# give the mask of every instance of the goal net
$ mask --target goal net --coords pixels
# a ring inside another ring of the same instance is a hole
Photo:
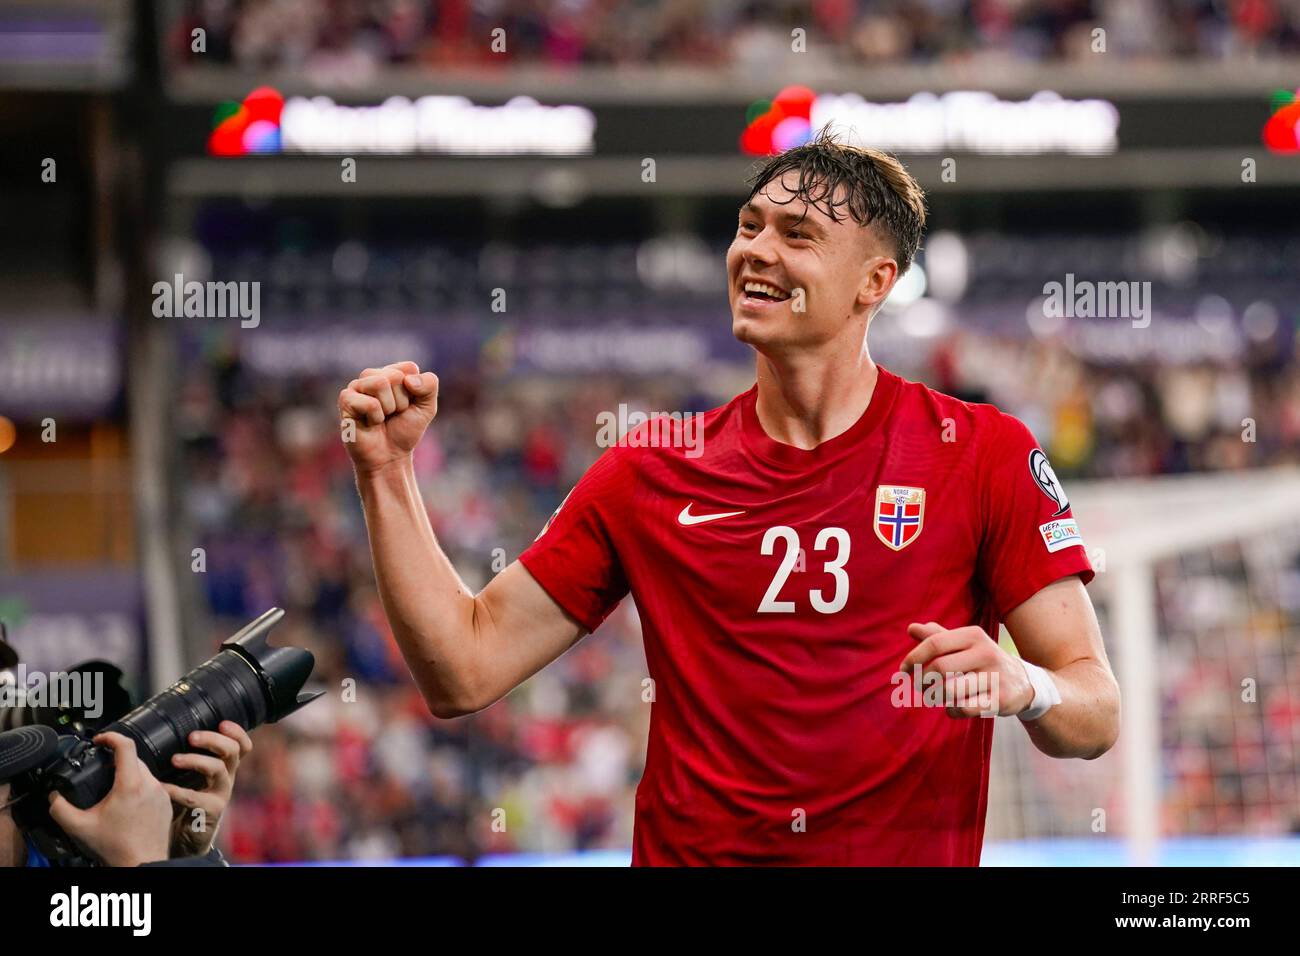
[[[1098,574],[1090,588],[1122,695],[1121,735],[1115,749],[1094,761],[1054,760],[1039,753],[1017,726],[1003,726],[995,736],[985,854],[987,863],[1172,864],[1300,862],[1300,656],[1300,471],[1280,470],[1084,484],[1071,487],[1072,503]]]

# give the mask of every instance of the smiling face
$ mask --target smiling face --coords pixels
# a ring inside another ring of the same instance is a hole
[[[767,184],[740,208],[737,231],[726,257],[734,333],[738,339],[768,354],[823,347],[843,337],[863,334],[866,322],[891,289],[899,271],[890,244],[871,228],[842,213],[833,219],[825,203],[807,201],[798,195],[798,173],[790,171]]]

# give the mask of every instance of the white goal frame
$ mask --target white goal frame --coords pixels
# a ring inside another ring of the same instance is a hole
[[[1160,790],[1162,766],[1158,661],[1158,621],[1155,566],[1161,560],[1223,542],[1273,533],[1282,525],[1300,521],[1300,469],[1291,467],[1254,471],[1084,483],[1070,486],[1071,505],[1098,572],[1089,590],[1108,605],[1108,645],[1113,651],[1122,696],[1119,748],[1121,761],[1121,797],[1126,823],[1125,836],[1132,865],[1150,865],[1156,861],[1160,838]]]

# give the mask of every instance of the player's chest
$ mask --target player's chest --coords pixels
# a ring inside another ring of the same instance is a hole
[[[892,596],[925,594],[949,587],[965,589],[974,573],[980,534],[979,518],[970,483],[955,480],[955,475],[882,463],[848,462],[815,475],[781,480],[750,475],[721,475],[702,470],[696,474],[652,476],[640,489],[632,530],[641,547],[633,571],[643,578],[658,574],[687,601],[704,602],[731,615],[832,615],[877,609]]]

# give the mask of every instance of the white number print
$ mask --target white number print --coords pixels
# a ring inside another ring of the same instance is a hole
[[[851,542],[847,530],[837,527],[829,527],[819,530],[814,545],[813,551],[827,550],[831,539],[837,544],[835,558],[824,563],[823,570],[833,577],[835,585],[833,596],[827,601],[821,588],[810,590],[809,596],[813,609],[824,614],[833,614],[843,609],[848,600],[849,580],[844,568],[850,556]],[[800,548],[798,533],[788,526],[774,526],[766,531],[761,544],[761,553],[765,556],[774,555],[777,539],[783,540],[786,545],[785,553],[758,609],[762,613],[793,613],[797,607],[794,601],[777,599],[789,576],[797,563]]]
[[[824,564],[824,571],[832,575],[835,582],[834,596],[828,601],[824,600],[822,589],[810,590],[810,600],[815,610],[825,614],[831,614],[840,611],[847,604],[849,584],[848,576],[843,569],[850,555],[851,543],[846,529],[836,527],[823,528],[818,534],[814,546],[814,551],[820,551],[827,547],[828,539],[834,539],[837,544],[837,553],[835,559]]]
[[[761,546],[761,553],[766,556],[773,555],[777,537],[786,541],[786,552],[771,583],[759,607],[759,612],[776,613],[793,613],[796,605],[793,601],[780,601],[776,599],[798,560],[799,542],[797,532],[787,526],[775,526],[766,530]]]

